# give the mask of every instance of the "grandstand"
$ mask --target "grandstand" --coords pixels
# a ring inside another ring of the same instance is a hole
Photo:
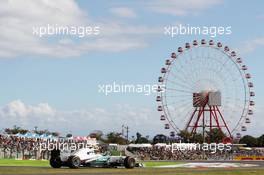
[[[171,151],[171,146],[163,143],[158,143],[153,145],[149,144],[133,144],[125,145],[111,144],[99,144],[95,138],[76,136],[78,137],[56,137],[49,135],[41,135],[30,133],[24,134],[18,134],[12,135],[4,134],[0,134],[0,158],[30,159],[49,159],[50,155],[50,148],[42,146],[49,142],[55,144],[65,143],[63,144],[83,143],[95,148],[102,152],[109,150],[114,149],[127,155],[131,156],[136,157],[141,160],[264,160],[264,148],[258,148],[234,147],[229,151],[217,151],[215,154],[209,151],[195,150],[185,150]],[[109,148],[105,148],[106,145]]]
[[[40,135],[32,133],[28,133],[24,134],[17,134],[13,135],[5,134],[0,134],[0,158],[5,158],[28,159],[49,159],[50,155],[50,150],[53,149],[54,145],[63,145],[65,148],[65,145],[71,145],[73,144],[82,146],[87,145],[96,148],[98,144],[95,138],[85,137],[75,136],[77,137],[55,137],[51,135]]]

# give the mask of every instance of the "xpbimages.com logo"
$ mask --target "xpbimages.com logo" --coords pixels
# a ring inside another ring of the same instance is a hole
[[[88,36],[99,35],[100,33],[100,27],[98,26],[65,26],[56,24],[54,25],[48,24],[46,25],[39,26],[35,26],[31,29],[33,30],[33,35],[40,37],[47,36],[57,35],[72,36],[76,36],[80,38],[86,37]]]
[[[78,143],[73,142],[71,143],[63,141],[64,142],[54,142],[46,141],[48,142],[34,143],[33,148],[33,150],[39,150],[40,152],[45,151],[51,151],[55,149],[55,150],[66,151],[64,150],[72,151],[76,151],[83,148],[90,148],[92,147],[91,144],[82,142]]]
[[[228,35],[232,34],[231,26],[192,26],[188,25],[190,24],[184,25],[180,24],[178,25],[169,25],[164,27],[164,35],[174,38],[180,35],[205,35],[211,37],[215,37],[223,35]]]
[[[225,144],[223,143],[209,143],[211,144],[205,143],[201,144],[193,143],[174,143],[171,145],[171,149],[172,153],[178,151],[208,151],[212,153],[213,154],[217,152],[218,151],[231,151],[232,149],[232,144],[230,143]]]
[[[110,84],[102,84],[98,85],[98,92],[101,93],[105,94],[106,96],[113,93],[136,93],[146,95],[150,95],[153,93],[157,93],[158,88],[160,93],[165,91],[165,85],[149,84],[125,84],[121,83],[121,84],[114,82]]]

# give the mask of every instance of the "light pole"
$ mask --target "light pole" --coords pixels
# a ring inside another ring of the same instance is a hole
[[[128,144],[128,140],[129,128],[128,126],[122,125],[122,135],[126,137],[126,138]],[[126,132],[126,136],[125,135]]]

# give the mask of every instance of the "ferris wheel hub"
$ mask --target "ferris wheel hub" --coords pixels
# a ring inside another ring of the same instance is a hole
[[[205,107],[206,105],[211,106],[221,106],[221,92],[219,91],[214,91],[204,90],[198,93],[193,93],[193,107]]]

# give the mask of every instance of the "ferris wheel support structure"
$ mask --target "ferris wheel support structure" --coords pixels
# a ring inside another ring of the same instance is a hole
[[[252,76],[248,72],[248,68],[243,62],[236,52],[231,50],[228,46],[223,46],[221,42],[214,43],[213,39],[207,42],[203,38],[199,43],[196,39],[191,43],[186,43],[184,47],[179,47],[177,51],[172,53],[170,58],[165,60],[165,67],[161,67],[161,76],[157,79],[160,84],[158,88],[158,94],[156,100],[158,104],[157,110],[162,113],[160,116],[160,120],[165,122],[165,129],[173,129],[170,133],[171,138],[181,131],[186,131],[193,135],[202,131],[204,137],[205,133],[211,135],[215,127],[229,139],[240,138],[242,132],[247,131],[247,124],[251,123],[253,112],[255,94],[253,88],[253,84],[251,81]]]

